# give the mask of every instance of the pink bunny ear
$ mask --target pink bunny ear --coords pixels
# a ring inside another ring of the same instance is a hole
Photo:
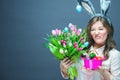
[[[107,13],[110,6],[111,1],[109,0],[100,0],[100,4],[102,16],[103,14],[105,16]]]
[[[94,16],[96,13],[94,8],[93,5],[90,0],[77,0],[79,4],[80,5],[92,16]]]

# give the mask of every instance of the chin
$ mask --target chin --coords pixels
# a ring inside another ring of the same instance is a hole
[[[103,46],[105,44],[103,43],[94,43],[100,46]]]
[[[104,44],[104,42],[95,42],[95,44],[103,46]]]

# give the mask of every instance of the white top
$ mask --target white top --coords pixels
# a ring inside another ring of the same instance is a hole
[[[109,58],[107,60],[103,61],[102,65],[104,65],[107,69],[108,67],[112,75],[110,76],[110,80],[120,80],[120,52],[118,50],[114,49],[112,49],[109,53]],[[78,73],[78,77],[77,75],[76,80],[104,80],[103,76],[97,71],[93,70],[91,70],[89,71],[82,68],[83,64],[80,63],[84,63],[82,62],[84,61],[80,60],[75,63],[77,68]],[[103,56],[102,51],[103,53],[104,47],[105,46],[101,47],[97,49],[96,48],[97,55],[102,56]],[[90,50],[94,50],[93,47],[93,45],[90,49]]]

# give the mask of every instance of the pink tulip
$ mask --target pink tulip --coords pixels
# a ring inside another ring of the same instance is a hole
[[[53,30],[52,31],[52,35],[55,35],[56,36],[61,34],[61,30],[57,29]]]
[[[73,31],[72,31],[72,36],[77,32]]]
[[[78,51],[81,51],[82,49],[83,48],[78,48]]]
[[[77,33],[78,35],[78,37],[81,33],[82,29],[78,29]]]
[[[61,30],[56,29],[55,32],[56,30],[56,35],[60,35],[61,34]]]
[[[74,44],[74,48],[75,48],[79,45],[78,44],[76,41]]]
[[[66,45],[66,41],[64,40],[61,41],[61,42],[64,47]]]
[[[75,32],[77,31],[76,27],[71,23],[70,22],[69,27],[70,29]]]
[[[52,35],[56,35],[56,31],[54,30],[52,30]]]
[[[85,41],[81,40],[82,44],[84,44],[84,42]]]
[[[85,38],[83,37],[81,37],[80,40],[81,41]]]

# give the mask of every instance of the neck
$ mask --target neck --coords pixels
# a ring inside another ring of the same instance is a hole
[[[101,45],[95,44],[93,45],[94,49],[97,49],[105,45]]]

